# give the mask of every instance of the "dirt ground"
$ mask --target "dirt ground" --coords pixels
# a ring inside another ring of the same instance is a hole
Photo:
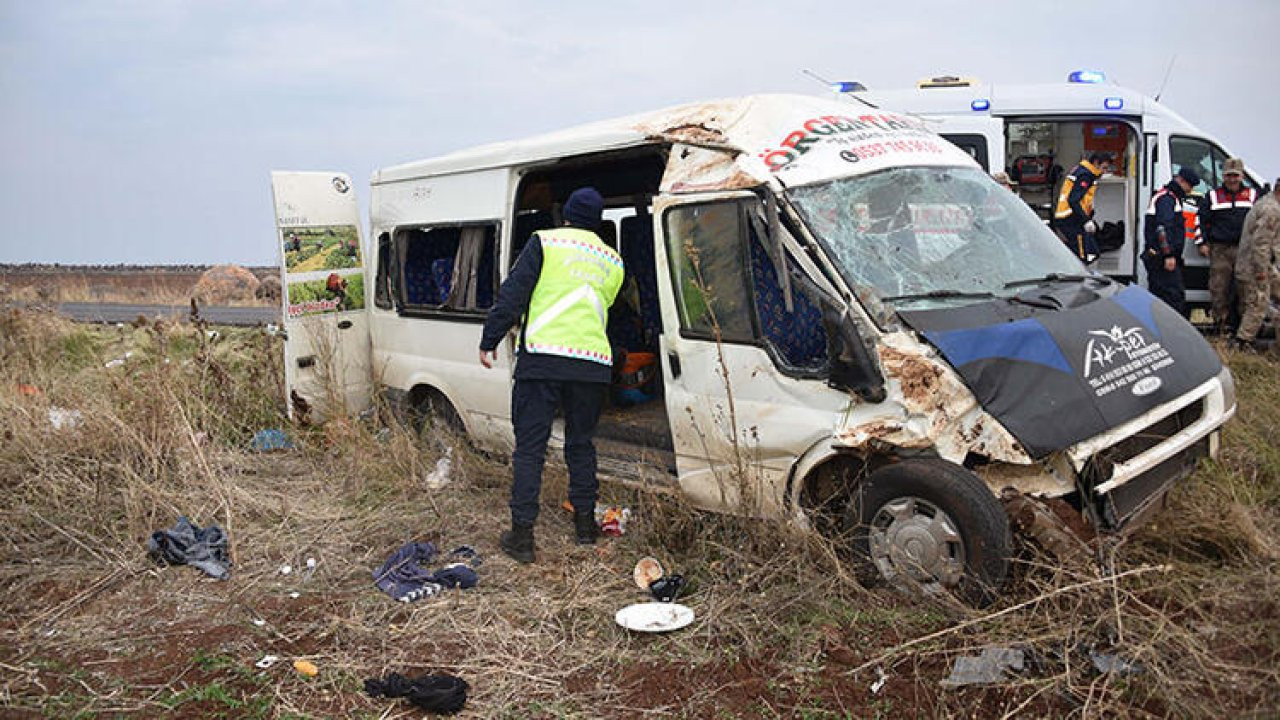
[[[85,329],[43,314],[9,312],[0,318],[0,547],[0,717],[412,718],[425,715],[403,701],[370,698],[362,682],[389,674],[456,674],[471,685],[462,717],[557,718],[1224,717],[1275,717],[1280,700],[1280,365],[1267,357],[1227,355],[1240,387],[1241,413],[1229,427],[1219,462],[1208,462],[1176,493],[1170,508],[1134,537],[1098,546],[1102,562],[1054,563],[1026,544],[1004,598],[983,611],[859,584],[840,546],[789,527],[693,512],[674,499],[605,484],[601,500],[633,510],[626,534],[586,548],[572,544],[561,469],[549,466],[538,530],[538,563],[519,566],[498,551],[509,471],[506,460],[481,455],[441,429],[419,436],[385,415],[312,427],[289,426],[282,417],[279,339],[259,331],[221,328],[216,337],[189,325]],[[467,543],[480,551],[479,585],[404,604],[377,590],[371,575],[396,548],[411,540],[431,540],[445,550]],[[646,598],[630,579],[635,561],[648,554],[691,580],[682,601],[697,613],[693,625],[674,633],[649,635],[625,631],[613,622],[617,609]],[[159,565],[146,556],[146,540],[182,515],[228,532],[233,562],[229,580],[214,580],[192,567]],[[957,657],[979,654],[986,646],[1020,649],[1025,666],[994,686],[943,687]],[[256,453],[249,445],[254,432],[273,426],[287,431],[295,449]],[[450,484],[432,491],[423,481],[446,446],[455,448]],[[79,411],[78,421],[52,427],[51,408]],[[1094,668],[1091,652],[1122,661],[1111,673]],[[316,664],[315,678],[294,671],[294,659]],[[270,669],[253,664],[268,653],[280,658]],[[130,350],[126,363],[103,367]]]

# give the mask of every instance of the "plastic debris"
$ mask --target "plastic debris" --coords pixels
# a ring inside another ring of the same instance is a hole
[[[881,667],[877,667],[878,679],[872,683],[869,689],[873,695],[877,694],[884,686],[887,682],[888,676]]]
[[[266,621],[264,619],[256,618],[251,620],[252,624],[258,627],[262,627],[266,625]]]
[[[445,451],[444,455],[437,460],[436,467],[427,477],[425,482],[429,489],[439,489],[447,485],[451,481],[452,459],[452,447],[448,447]]]
[[[650,583],[648,588],[653,597],[660,602],[668,603],[673,602],[678,595],[682,592],[686,584],[685,578],[679,574],[665,575]]]
[[[942,681],[942,685],[950,687],[959,687],[969,685],[997,684],[1008,679],[1008,671],[1022,672],[1024,665],[1024,653],[1020,649],[1001,647],[988,647],[978,656],[967,656],[957,657],[953,665],[951,675]]]
[[[264,452],[294,449],[294,444],[285,432],[279,429],[272,428],[258,431],[253,437],[252,446],[255,451]]]
[[[279,660],[278,656],[269,654],[264,656],[255,662],[255,666],[260,669],[267,669],[271,667]]]
[[[1101,674],[1134,675],[1144,672],[1145,668],[1142,663],[1125,659],[1116,654],[1100,653],[1091,649],[1090,659],[1095,669]]]
[[[287,575],[291,574],[292,570],[292,566],[288,564],[283,564],[279,569],[279,573],[282,575]]]
[[[633,573],[633,580],[638,587],[643,590],[648,590],[651,584],[663,576],[665,572],[661,564],[656,558],[650,557],[644,557],[636,563]]]
[[[595,509],[596,520],[600,527],[601,534],[608,536],[621,536],[625,534],[625,527],[631,516],[631,509],[626,507],[611,506],[605,507],[598,504]]]
[[[615,623],[630,630],[642,632],[665,632],[680,629],[692,623],[696,616],[692,609],[678,603],[648,602],[630,605],[619,610],[615,615]]]
[[[31,397],[40,396],[42,392],[39,387],[33,385],[22,383],[16,383],[15,388],[20,395]]]
[[[294,660],[293,665],[294,669],[299,673],[308,677],[315,677],[319,671],[317,665],[305,660]]]
[[[300,593],[296,591],[292,591],[287,595],[292,599],[296,599],[300,597]]]
[[[109,369],[124,365],[133,355],[133,351],[126,351],[123,355],[105,363],[104,367]]]
[[[54,406],[49,408],[48,413],[48,420],[54,430],[73,429],[79,426],[83,420],[81,411],[62,408]]]

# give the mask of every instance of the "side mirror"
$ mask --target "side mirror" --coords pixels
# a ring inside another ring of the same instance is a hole
[[[843,308],[838,308],[823,302],[823,323],[827,330],[829,362],[829,374],[828,383],[831,387],[852,392],[861,399],[877,404],[886,398],[884,378],[853,317]]]

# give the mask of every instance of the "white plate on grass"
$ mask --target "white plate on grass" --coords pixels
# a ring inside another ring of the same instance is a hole
[[[692,623],[695,617],[693,610],[688,607],[678,603],[653,602],[631,604],[619,610],[615,615],[615,621],[621,626],[630,630],[641,632],[665,632],[680,629]]]

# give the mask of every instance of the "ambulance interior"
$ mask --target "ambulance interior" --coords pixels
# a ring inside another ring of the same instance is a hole
[[[1112,120],[1009,120],[1006,125],[1006,170],[1015,184],[1015,191],[1046,222],[1051,221],[1062,180],[1080,160],[1093,151],[1115,153],[1112,171],[1098,180],[1094,202],[1097,237],[1101,253],[1095,269],[1108,274],[1128,274],[1133,272],[1132,254],[1119,252],[1123,247],[1132,249],[1140,219],[1135,215],[1137,134],[1124,122]]]

